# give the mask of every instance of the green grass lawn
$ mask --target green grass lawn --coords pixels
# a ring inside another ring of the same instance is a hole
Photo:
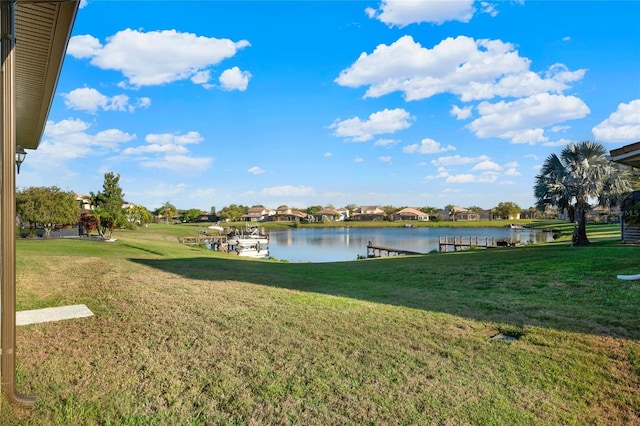
[[[95,313],[94,317],[19,327],[17,335],[18,391],[38,395],[34,409],[28,412],[3,403],[0,424],[53,425],[297,424],[312,425],[355,424],[479,424],[483,425],[640,424],[640,281],[619,281],[615,275],[640,273],[639,246],[621,245],[614,226],[590,226],[591,247],[570,247],[570,235],[552,244],[318,264],[249,260],[177,244],[177,237],[195,234],[197,228],[179,225],[116,232],[117,243],[63,240],[17,242],[17,298],[18,310],[83,303]],[[494,339],[496,335],[512,336],[517,340]]]

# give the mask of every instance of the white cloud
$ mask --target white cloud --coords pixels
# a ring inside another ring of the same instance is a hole
[[[90,58],[99,54],[99,53],[103,48],[103,46],[98,39],[90,35],[80,35],[71,37],[67,49],[67,53],[76,58],[81,59]]]
[[[440,167],[439,166],[437,175],[426,176],[425,179],[425,180],[429,181],[435,179],[441,178],[445,178],[449,176],[450,174],[444,167]]]
[[[483,155],[476,157],[463,157],[459,155],[449,156],[441,157],[435,160],[432,160],[432,164],[435,166],[453,166],[469,164],[490,160],[489,156]]]
[[[248,173],[249,173],[253,175],[258,175],[266,172],[265,171],[265,170],[257,166],[255,166],[248,169]]]
[[[43,141],[37,152],[53,164],[58,160],[62,160],[74,158],[82,158],[90,156],[103,154],[107,152],[117,151],[120,145],[136,138],[135,134],[129,134],[116,129],[109,129],[92,134],[88,132],[90,124],[78,119],[66,119],[58,122],[48,121],[45,127]]]
[[[579,80],[584,76],[585,70],[569,71],[563,64],[554,64],[541,75],[530,71],[530,60],[520,56],[514,45],[500,40],[475,39],[464,36],[445,39],[431,49],[423,47],[407,34],[390,45],[379,44],[370,55],[363,52],[349,68],[342,70],[334,81],[339,85],[355,88],[369,85],[364,97],[378,97],[398,91],[403,93],[407,101],[425,99],[441,93],[452,93],[465,102],[499,97],[518,97],[529,96],[544,92],[561,93],[569,88],[569,83]]]
[[[159,154],[186,154],[190,151],[183,145],[195,144],[200,143],[203,139],[198,132],[191,131],[182,135],[175,133],[150,133],[145,138],[146,145],[142,145],[125,149],[122,153],[124,155]]]
[[[184,146],[175,144],[149,144],[147,145],[142,145],[135,147],[131,147],[126,149],[122,151],[122,154],[127,156],[131,155],[154,154],[162,154],[166,153],[185,154],[189,152]]]
[[[354,160],[354,162],[359,163],[365,162],[364,161],[364,159],[363,158],[358,156],[359,157],[355,157]]]
[[[386,163],[391,164],[392,160],[392,157],[390,156],[380,156],[379,159],[382,162]]]
[[[573,96],[553,95],[546,93],[540,94],[510,102],[503,101],[496,103],[482,102],[477,109],[481,117],[471,122],[468,126],[478,138],[485,138],[496,137],[510,140],[515,143],[530,143],[543,142],[547,140],[543,135],[543,127],[556,123],[574,119],[582,118],[591,112],[581,99]]]
[[[544,146],[551,147],[563,147],[575,141],[563,138],[557,140],[544,142],[542,145]]]
[[[497,179],[497,174],[484,174],[480,175],[466,174],[460,174],[448,176],[445,180],[446,183],[464,184],[467,183],[494,183]]]
[[[145,137],[146,145],[142,145],[135,147],[130,147],[122,151],[121,155],[131,158],[138,159],[142,167],[162,169],[178,172],[191,173],[202,171],[208,169],[213,161],[213,157],[194,157],[186,146],[200,143],[203,139],[199,132],[191,131],[184,134],[173,133],[153,134],[149,134]]]
[[[79,89],[76,89],[68,93],[62,95],[65,101],[65,104],[68,108],[76,110],[82,110],[94,113],[100,108],[105,109],[108,102],[108,98],[95,89],[87,88],[83,88]]]
[[[93,177],[81,175],[76,171],[67,167],[83,162],[87,159],[100,161],[118,151],[121,145],[128,143],[136,138],[136,134],[129,134],[117,129],[110,129],[92,133],[90,124],[79,119],[66,119],[56,122],[51,120],[47,122],[42,140],[37,150],[30,151],[26,168],[34,171],[22,179],[32,186],[46,186],[58,181],[57,186],[76,189],[80,185],[86,185]]]
[[[473,108],[471,106],[461,107],[454,105],[451,110],[450,112],[456,119],[461,120],[468,119],[472,114],[472,110]]]
[[[58,122],[57,123],[51,120],[47,121],[44,134],[45,137],[50,137],[55,138],[61,136],[66,136],[81,133],[90,128],[90,124],[79,119],[65,119]]]
[[[420,144],[414,144],[403,147],[403,152],[411,154],[414,153],[427,154],[431,154],[455,150],[455,147],[448,145],[444,147],[438,142],[434,140],[429,138],[424,138]]]
[[[223,89],[228,91],[235,90],[244,91],[247,89],[249,81],[251,77],[250,73],[246,71],[241,71],[238,67],[234,67],[226,70],[220,75],[219,80]]]
[[[92,88],[77,88],[61,95],[65,99],[65,104],[69,109],[85,111],[94,114],[100,109],[107,111],[111,110],[116,111],[126,111],[133,112],[137,107],[144,108],[148,107],[151,102],[149,98],[140,98],[136,101],[135,105],[130,103],[129,97],[123,94],[109,97]]]
[[[302,186],[285,185],[283,186],[279,186],[267,188],[262,189],[262,194],[266,196],[278,196],[282,197],[291,196],[305,196],[314,195],[314,191],[312,187]]]
[[[135,199],[137,203],[145,206],[151,210],[155,210],[163,205],[168,201],[179,209],[199,208],[205,211],[209,211],[212,207],[210,201],[220,197],[217,196],[218,192],[215,188],[200,187],[187,183],[180,182],[168,184],[150,180],[129,180],[122,183],[126,193],[127,199]]]
[[[202,72],[235,55],[237,51],[251,45],[245,40],[235,42],[228,39],[219,39],[200,36],[190,33],[183,33],[171,30],[143,32],[130,29],[125,29],[108,38],[104,46],[99,40],[89,35],[74,36],[70,39],[67,51],[70,55],[79,59],[90,59],[91,64],[103,69],[121,71],[132,86],[146,86],[161,85],[194,77],[202,79]]]
[[[496,172],[502,170],[502,167],[498,164],[492,161],[488,160],[483,160],[475,165],[471,170],[474,171],[492,171]]]
[[[389,147],[397,144],[398,142],[398,140],[392,139],[379,139],[374,143],[374,147],[375,146]]]
[[[186,133],[181,135],[176,133],[148,134],[145,139],[148,143],[164,145],[165,144],[177,144],[181,145],[190,144],[196,144],[200,143],[203,139],[199,132],[195,131],[190,131]]]
[[[327,158],[331,157],[334,155],[330,152],[326,152],[323,156]]]
[[[497,16],[499,12],[497,11],[496,4],[488,3],[490,2],[482,2],[480,3],[482,10],[481,8],[481,12],[490,15],[491,17],[495,17]]]
[[[178,172],[196,172],[205,170],[209,168],[214,158],[206,157],[195,157],[177,154],[171,154],[158,159],[140,161],[141,167],[163,169]]]
[[[190,79],[194,84],[206,85],[207,87],[211,87],[211,85],[207,83],[210,81],[211,77],[211,70],[205,70],[194,73]]]
[[[425,22],[439,24],[449,21],[460,21],[466,23],[470,21],[476,11],[473,6],[474,0],[442,1],[398,0],[382,0],[379,9],[370,8],[366,8],[365,11],[370,18],[377,19],[390,27],[396,26],[401,28],[411,24]]]
[[[336,120],[328,127],[335,130],[333,134],[334,136],[348,139],[354,142],[363,142],[368,141],[377,135],[391,133],[411,127],[413,118],[406,110],[399,108],[391,110],[387,109],[371,114],[367,120],[362,120],[358,117],[353,118],[341,121]]]
[[[600,123],[592,129],[594,136],[598,141],[605,142],[634,142],[640,140],[640,98],[627,103],[620,103],[616,111],[610,114],[608,118]]]

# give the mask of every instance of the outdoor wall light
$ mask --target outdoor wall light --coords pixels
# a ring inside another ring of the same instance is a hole
[[[22,146],[18,145],[16,147],[15,157],[15,161],[17,168],[17,174],[19,174],[21,164],[23,163],[27,154],[27,153]]]

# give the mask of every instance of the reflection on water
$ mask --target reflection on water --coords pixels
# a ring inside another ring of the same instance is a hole
[[[360,256],[366,256],[366,247],[369,240],[374,245],[383,246],[422,253],[439,250],[438,242],[440,237],[489,238],[504,239],[523,244],[547,242],[552,240],[551,233],[527,229],[493,228],[459,228],[441,227],[437,228],[425,227],[410,228],[400,227],[370,228],[343,228],[312,228],[278,229],[264,230],[270,237],[269,248],[270,256],[280,260],[287,260],[293,262],[326,262],[355,260]]]

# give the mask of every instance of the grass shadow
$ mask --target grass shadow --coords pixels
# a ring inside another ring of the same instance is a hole
[[[535,246],[512,249],[485,250],[333,263],[288,263],[199,257],[183,259],[130,259],[135,262],[192,279],[245,282],[265,286],[323,294],[455,315],[476,320],[510,324],[516,327],[530,326],[547,327],[568,331],[640,340],[640,281],[623,281],[615,279],[617,274],[637,272],[637,248],[614,242],[597,242],[588,247],[577,248],[564,245]]]

